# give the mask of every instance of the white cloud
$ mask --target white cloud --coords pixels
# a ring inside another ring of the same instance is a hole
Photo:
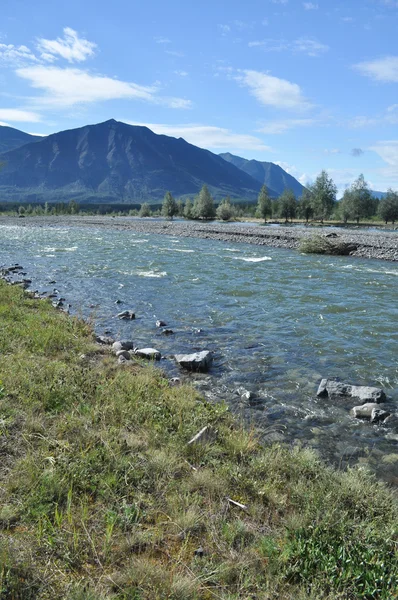
[[[302,185],[306,185],[311,178],[308,174],[300,170],[295,166],[283,161],[272,161],[283,169],[289,174],[296,178]]]
[[[257,41],[252,41],[248,43],[248,47],[262,47],[263,50],[268,52],[279,51],[290,51],[294,53],[304,53],[309,56],[316,57],[329,50],[330,47],[312,38],[302,37],[292,41],[288,41],[283,39],[274,39],[270,38]]]
[[[361,74],[369,77],[377,81],[386,82],[398,82],[398,56],[386,56],[386,57],[369,61],[362,62],[355,65],[353,67],[361,73]]]
[[[146,126],[156,133],[176,137],[181,137],[190,143],[205,148],[268,151],[273,151],[270,147],[265,145],[260,138],[245,134],[237,134],[228,129],[212,126],[196,124],[172,125],[124,121],[132,125]]]
[[[55,40],[50,40],[42,38],[38,40],[37,46],[39,51],[41,52],[41,58],[46,61],[52,62],[61,56],[69,62],[81,62],[94,55],[95,50],[97,46],[96,44],[78,36],[77,32],[71,28],[67,27],[63,29],[64,34],[64,38],[58,38]]]
[[[0,43],[0,61],[12,66],[22,66],[34,62],[38,62],[38,60],[31,50],[24,45],[16,46],[12,44],[8,44]]]
[[[43,91],[44,95],[30,99],[38,105],[52,107],[64,107],[78,104],[119,99],[136,99],[165,105],[174,108],[189,108],[191,103],[187,100],[178,98],[169,98],[158,96],[158,88],[154,86],[149,87],[127,82],[101,75],[94,75],[86,71],[75,68],[68,68],[64,69],[51,66],[33,66],[17,69],[16,73],[20,77],[29,81],[32,87]]]
[[[0,108],[0,119],[4,119],[11,122],[40,122],[41,118],[38,113],[19,109],[10,109],[8,108],[4,109]]]
[[[354,21],[354,18],[350,16],[345,16],[347,17],[342,17],[341,19],[343,22],[350,23]]]
[[[311,2],[304,2],[303,5],[304,9],[307,10],[317,10],[319,7],[319,5]]]
[[[279,4],[284,5],[288,3],[288,0],[273,0],[271,1],[275,4]]]
[[[317,119],[310,119],[288,119],[284,120],[272,121],[268,122],[261,127],[258,131],[263,133],[270,134],[282,134],[289,130],[299,127],[305,127],[313,125],[317,123]]]
[[[389,167],[389,172],[394,174],[398,179],[398,140],[391,140],[389,141],[380,141],[375,145],[369,148],[374,151],[386,162]]]
[[[179,76],[182,77],[186,77],[188,76],[188,72],[181,70],[175,70],[174,73]]]
[[[229,25],[225,24],[219,24],[218,27],[223,35],[225,36],[226,35],[231,31],[231,27]]]
[[[156,37],[154,38],[157,44],[167,44],[171,43],[171,40],[167,38],[163,37]]]
[[[293,52],[303,52],[310,56],[314,56],[312,57],[318,56],[323,53],[329,50],[328,46],[310,38],[303,38],[298,39],[293,42],[292,46]]]
[[[330,149],[325,149],[323,150],[324,154],[329,155],[333,155],[340,154],[341,152],[341,150],[337,148],[334,148]]]
[[[250,93],[257,99],[260,104],[267,106],[273,106],[284,109],[308,109],[312,105],[307,101],[303,95],[299,85],[277,77],[265,73],[252,70],[243,70],[238,73],[242,73],[234,78],[243,86],[249,88]]]

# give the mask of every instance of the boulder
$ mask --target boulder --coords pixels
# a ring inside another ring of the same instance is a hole
[[[318,388],[317,393],[317,397],[339,397],[352,398],[364,404],[369,402],[377,404],[386,400],[386,393],[380,388],[365,386],[358,386],[332,380],[326,379],[322,379]]]
[[[144,358],[150,360],[160,360],[161,358],[161,353],[157,350],[153,348],[144,348],[140,349],[136,349],[135,351],[135,355],[141,358]]]
[[[173,335],[174,333],[174,331],[170,329],[164,329],[162,332],[163,335]]]
[[[387,418],[390,417],[390,413],[384,410],[379,407],[372,409],[371,419],[370,417],[371,424],[372,423],[380,423],[380,422],[384,423]]]
[[[135,313],[131,311],[127,310],[121,312],[116,316],[120,319],[127,320],[131,320],[135,319]]]
[[[118,357],[118,364],[124,364],[128,362],[128,361],[125,357],[121,355],[121,356]]]
[[[211,351],[202,351],[197,353],[189,354],[176,354],[175,359],[181,368],[192,371],[197,371],[206,372],[211,365],[213,357]]]
[[[156,327],[158,327],[158,328],[167,326],[166,322],[165,322],[161,320],[157,320],[156,323]]]
[[[352,409],[352,413],[354,417],[359,418],[368,419],[370,420],[372,415],[372,411],[377,408],[378,408],[378,404],[376,403],[365,403],[365,404],[357,406],[356,406]]]
[[[95,341],[100,344],[107,345],[111,345],[115,343],[115,341],[112,337],[99,335],[100,336],[95,336]]]
[[[378,404],[386,400],[386,394],[381,388],[364,386],[352,386],[351,391],[351,397],[357,399],[362,403],[373,402]]]
[[[122,350],[132,350],[134,349],[134,345],[132,341],[126,340],[119,340],[121,341],[117,341],[112,344],[112,349],[115,354],[119,351]]]
[[[130,353],[126,350],[120,350],[116,352],[116,357],[119,358],[122,356],[123,357],[127,360],[130,360],[131,358]]]

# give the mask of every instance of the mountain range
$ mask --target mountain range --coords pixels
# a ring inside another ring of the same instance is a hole
[[[229,153],[218,155],[188,143],[183,139],[156,134],[147,127],[130,125],[113,120],[55,133],[45,137],[34,136],[9,127],[0,126],[0,197],[4,200],[24,202],[77,200],[86,202],[159,203],[168,189],[177,199],[196,195],[205,183],[217,202],[228,195],[234,200],[255,201],[263,183],[267,186],[270,195],[275,198],[288,186],[299,196],[303,190],[301,184],[277,165],[236,157]]]

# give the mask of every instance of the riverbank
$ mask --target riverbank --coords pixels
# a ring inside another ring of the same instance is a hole
[[[332,232],[336,234],[339,241],[357,246],[349,255],[356,257],[394,261],[398,261],[398,232],[374,231],[359,229],[346,229],[337,231],[328,227],[266,226],[253,226],[233,223],[186,221],[171,221],[125,217],[77,217],[63,216],[61,217],[30,217],[22,219],[11,217],[0,217],[0,226],[4,224],[28,227],[33,226],[43,226],[107,227],[130,230],[141,233],[151,233],[181,237],[188,237],[217,240],[226,242],[241,243],[291,249],[298,249],[302,239],[318,235],[326,235]]]
[[[395,599],[398,574],[397,535],[398,508],[395,495],[361,468],[341,472],[324,465],[312,450],[275,445],[263,446],[255,430],[244,428],[223,403],[207,403],[189,386],[173,387],[162,373],[133,360],[121,366],[105,347],[95,344],[89,325],[55,310],[48,301],[30,299],[19,287],[0,282],[1,423],[0,516],[0,587],[3,598],[46,599],[148,599],[196,600],[243,598],[281,599]],[[200,443],[189,442],[206,425],[210,434]]]

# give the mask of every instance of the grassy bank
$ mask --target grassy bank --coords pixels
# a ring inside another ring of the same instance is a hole
[[[341,599],[396,599],[398,571],[397,536],[398,513],[396,497],[364,470],[335,471],[323,464],[312,450],[277,446],[262,447],[255,431],[244,429],[223,404],[208,404],[190,386],[171,387],[160,371],[135,362],[117,367],[115,358],[94,343],[89,326],[54,310],[48,302],[29,299],[19,288],[0,284],[0,599],[134,600]],[[214,433],[206,443],[188,445],[188,441],[206,424]]]

